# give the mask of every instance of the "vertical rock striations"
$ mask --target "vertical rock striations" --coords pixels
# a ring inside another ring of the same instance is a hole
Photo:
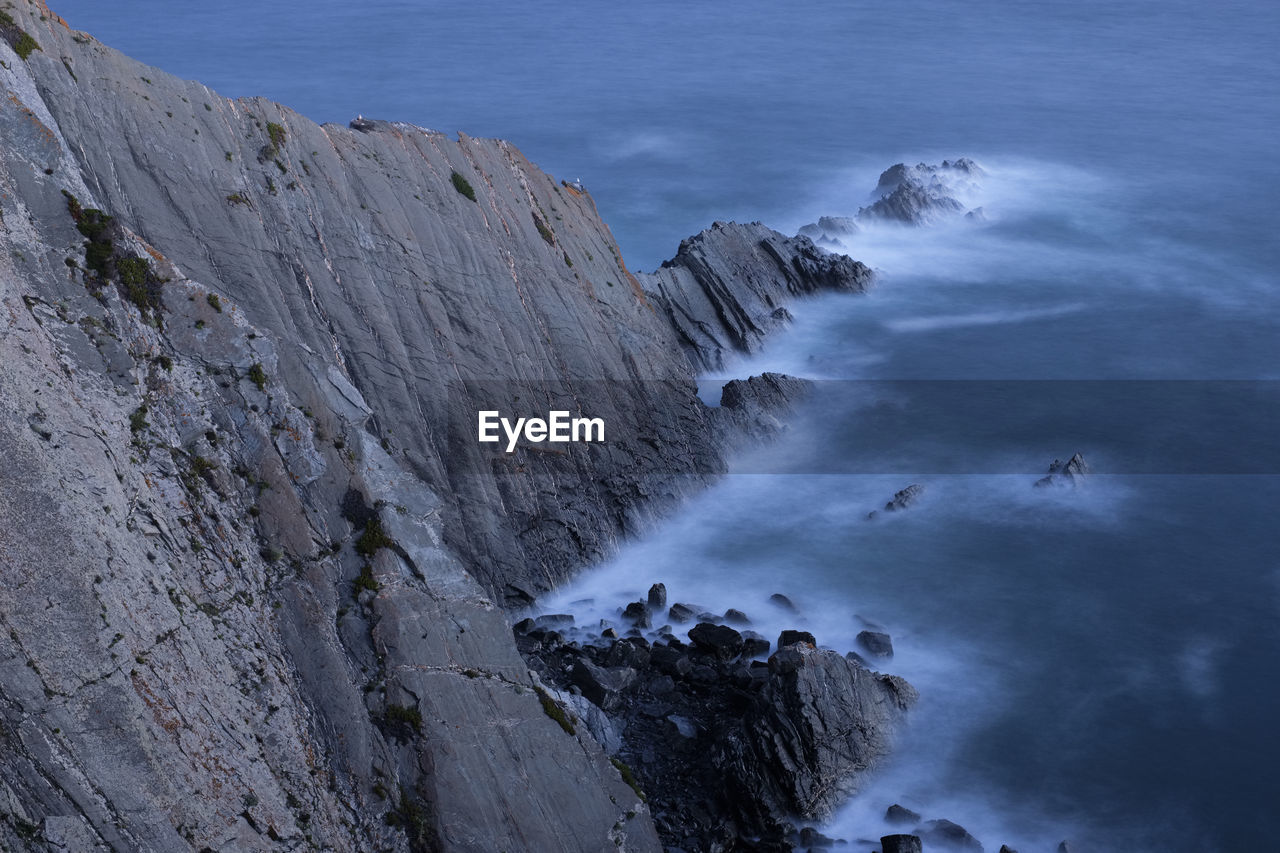
[[[0,360],[0,810],[0,847],[179,851],[183,849],[658,850],[648,810],[591,736],[536,684],[515,648],[501,603],[526,601],[610,550],[618,538],[723,470],[723,452],[693,383],[694,369],[755,346],[791,294],[866,286],[866,268],[756,226],[720,226],[690,242],[645,288],[628,270],[589,196],[542,173],[510,145],[379,121],[319,126],[266,99],[231,100],[128,59],[67,25],[41,3],[16,0],[0,43]],[[612,433],[603,445],[523,446],[510,456],[474,441],[479,404],[524,415],[558,408],[605,419]],[[40,48],[14,52],[19,30]]]

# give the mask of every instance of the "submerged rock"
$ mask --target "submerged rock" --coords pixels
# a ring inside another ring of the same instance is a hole
[[[672,622],[679,624],[686,623],[694,619],[700,610],[696,606],[677,602],[672,605],[668,612],[668,619]]]
[[[789,597],[780,593],[774,593],[769,598],[769,602],[789,613],[798,614],[799,610]]]
[[[897,511],[906,509],[914,505],[923,495],[925,490],[923,485],[913,484],[897,492],[884,508],[887,511]]]
[[[648,606],[646,602],[636,601],[628,604],[623,610],[622,617],[631,622],[637,627],[642,628],[650,627],[650,614]]]
[[[885,815],[886,822],[895,825],[918,825],[923,818],[920,814],[898,804],[892,804],[887,809]]]
[[[929,821],[915,831],[931,846],[935,845],[958,851],[970,851],[970,853],[983,853],[983,846],[963,827],[949,820],[941,819]]]
[[[887,633],[865,630],[857,635],[856,639],[860,646],[870,654],[876,657],[888,659],[893,657],[894,652],[891,637]]]

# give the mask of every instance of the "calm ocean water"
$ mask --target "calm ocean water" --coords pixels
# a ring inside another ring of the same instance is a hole
[[[878,837],[889,802],[964,824],[988,846],[1048,851],[1069,837],[1083,850],[1239,851],[1277,848],[1280,748],[1273,721],[1280,711],[1280,543],[1273,531],[1280,490],[1274,459],[1275,390],[1223,381],[1280,379],[1280,242],[1275,237],[1280,139],[1280,6],[1264,3],[841,3],[642,4],[226,2],[176,10],[173,3],[55,3],[72,24],[137,57],[235,96],[265,94],[318,120],[345,122],[358,114],[511,139],[554,175],[586,182],[634,268],[651,268],[713,219],[761,220],[787,231],[822,214],[854,214],[889,163],[971,155],[991,172],[978,199],[989,219],[919,231],[872,229],[851,241],[850,254],[882,270],[879,289],[864,297],[828,297],[795,306],[796,326],[729,376],[774,369],[829,380],[966,380],[963,412],[941,405],[936,384],[830,383],[783,444],[737,463],[740,472],[567,590],[551,606],[593,594],[604,608],[662,579],[676,599],[748,610],[770,631],[782,627],[761,603],[775,590],[794,596],[822,642],[847,647],[866,619],[892,632],[898,652],[891,668],[914,681],[924,695],[898,753],[827,831],[848,838]],[[1048,460],[1079,450],[1100,473],[1082,490],[1045,492],[1029,485]],[[909,513],[868,524],[862,517],[910,481],[926,485],[925,500]],[[987,380],[1030,380],[1022,396]],[[1181,380],[1222,380],[1222,396]]]

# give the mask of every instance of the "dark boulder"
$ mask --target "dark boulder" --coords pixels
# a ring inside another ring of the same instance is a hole
[[[584,660],[579,660],[574,664],[570,677],[570,682],[581,690],[583,696],[598,707],[607,712],[618,709],[622,702],[622,694],[635,682],[637,674],[635,670],[628,667],[603,668]]]
[[[536,627],[535,621],[531,618],[525,618],[513,624],[513,633],[517,635],[523,635],[528,633]]]
[[[771,646],[769,641],[761,635],[753,631],[742,631],[743,647],[742,654],[747,657],[755,657],[759,655],[765,654],[770,650]]]
[[[862,648],[872,656],[887,659],[892,658],[894,653],[891,637],[887,633],[865,630],[857,634],[857,641]]]
[[[650,652],[650,662],[652,666],[662,673],[676,677],[683,677],[689,674],[693,668],[693,663],[686,652],[670,645],[655,645]]]
[[[744,647],[742,636],[739,632],[727,626],[718,625],[702,622],[689,631],[689,638],[697,650],[723,661],[733,660],[741,655]]]
[[[770,596],[769,601],[772,604],[789,613],[796,614],[799,612],[797,607],[790,598],[783,594],[775,593]]]
[[[570,614],[544,614],[534,618],[535,625],[539,627],[561,629],[573,626],[575,622],[575,617]]]
[[[648,666],[650,661],[650,647],[648,641],[642,638],[627,637],[611,645],[604,657],[605,665],[611,667],[628,667],[639,670]]]
[[[784,629],[780,634],[777,644],[779,649],[798,643],[806,643],[811,646],[816,646],[816,640],[810,632],[800,630]]]
[[[935,845],[954,850],[967,851],[974,853],[983,853],[983,847],[970,833],[961,826],[951,821],[943,819],[929,821],[915,831],[931,846]]]
[[[673,603],[668,612],[668,619],[674,623],[680,624],[688,622],[695,618],[700,609],[692,605],[677,603]]]
[[[664,583],[655,583],[650,587],[647,597],[647,601],[649,608],[656,611],[666,607],[667,601],[667,592]]]
[[[823,849],[832,847],[837,843],[836,840],[825,835],[816,829],[809,827],[805,827],[800,830],[798,838],[799,846],[812,849],[814,848]]]
[[[884,836],[880,839],[882,853],[922,853],[923,848],[922,839],[914,835],[900,834]]]
[[[726,623],[733,625],[748,626],[752,624],[750,619],[744,612],[730,607],[725,613],[723,618]]]
[[[762,440],[767,440],[781,433],[785,427],[779,417],[789,412],[811,392],[812,383],[808,380],[773,372],[747,378],[731,380],[722,387],[721,404],[716,416],[723,425],[731,425],[730,434],[750,436]]]
[[[637,627],[642,628],[650,627],[650,617],[648,607],[646,602],[636,601],[627,605],[623,611],[622,617],[631,622]]]
[[[921,815],[898,804],[893,804],[886,809],[885,818],[886,822],[895,825],[918,825],[922,819]]]

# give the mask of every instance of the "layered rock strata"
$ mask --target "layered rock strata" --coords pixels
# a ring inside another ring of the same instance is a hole
[[[643,282],[628,271],[590,196],[541,172],[511,145],[380,121],[320,126],[267,99],[232,100],[129,59],[70,27],[41,3],[19,0],[6,11],[0,48],[0,363],[0,829],[0,848],[149,850],[658,850],[650,812],[588,731],[566,732],[515,648],[503,604],[528,602],[724,470],[723,420],[696,397],[695,370],[756,347],[792,296],[823,288],[856,292],[870,281],[865,267],[757,226],[721,225],[693,239],[669,267]],[[511,455],[473,440],[478,404],[530,415],[557,408],[604,419],[612,433],[602,445],[521,446]]]

